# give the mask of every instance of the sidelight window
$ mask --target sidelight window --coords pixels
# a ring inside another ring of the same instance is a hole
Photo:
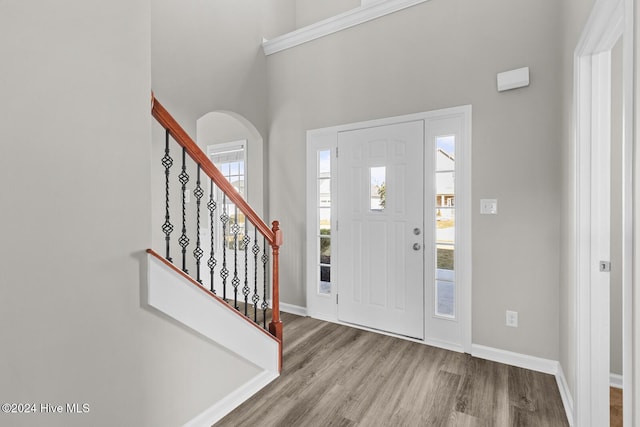
[[[331,150],[319,150],[317,153],[317,214],[318,221],[317,224],[317,240],[319,247],[319,252],[318,269],[319,279],[318,294],[331,295],[331,257],[332,253],[331,218]]]
[[[450,135],[435,137],[436,169],[435,173],[436,189],[435,213],[436,223],[436,240],[435,244],[436,264],[434,311],[436,316],[452,319],[456,318],[455,255],[455,135]]]

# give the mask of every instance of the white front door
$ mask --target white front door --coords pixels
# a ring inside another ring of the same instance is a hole
[[[313,130],[307,133],[307,311],[310,317],[353,324],[418,339],[428,344],[456,351],[471,352],[471,105]]]
[[[342,321],[424,340],[424,234],[424,120],[338,132],[338,174],[340,181],[338,188],[338,232],[340,236],[338,247],[339,258],[338,279],[340,290],[338,306],[338,319]]]

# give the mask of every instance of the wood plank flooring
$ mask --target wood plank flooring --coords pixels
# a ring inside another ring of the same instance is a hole
[[[610,387],[610,427],[623,427],[623,392],[621,389]]]
[[[280,427],[299,426],[474,426],[498,427],[503,426],[568,426],[560,395],[553,376],[505,365],[396,338],[299,316],[283,313],[285,349],[282,375],[214,426],[276,426]]]

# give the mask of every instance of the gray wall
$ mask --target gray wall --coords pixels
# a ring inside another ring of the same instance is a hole
[[[575,395],[575,379],[576,373],[575,358],[576,326],[575,322],[576,310],[575,303],[576,293],[575,276],[572,269],[575,264],[574,229],[575,208],[572,202],[575,196],[574,189],[574,178],[575,172],[574,163],[574,134],[572,129],[574,116],[573,91],[573,54],[595,0],[570,0],[562,3],[562,33],[561,42],[562,50],[560,59],[562,83],[562,149],[562,194],[560,210],[562,215],[561,219],[560,286],[560,362],[572,394]]]
[[[358,8],[361,4],[360,0],[324,0],[320,1],[314,0],[295,0],[295,8],[296,14],[295,18],[296,28],[300,28],[317,22],[334,16],[352,9]]]
[[[0,362],[0,402],[89,403],[90,413],[82,415],[0,415],[0,424],[15,426],[175,426],[186,422],[254,374],[256,369],[236,360],[226,352],[144,306],[141,296],[143,252],[151,243],[150,160],[150,3],[140,0],[37,2],[7,0],[0,2],[0,124],[0,193],[3,201],[0,235],[0,340],[2,347]]]
[[[473,206],[479,206],[479,198],[498,198],[499,216],[482,216],[473,208],[473,339],[475,343],[552,359],[559,358],[559,285],[561,177],[561,129],[560,42],[560,4],[551,0],[536,2],[449,0],[434,0],[268,57],[271,120],[269,164],[286,166],[269,170],[271,215],[282,222],[286,243],[281,249],[282,301],[305,306],[304,269],[305,237],[305,133],[308,129],[467,104],[473,104]],[[502,94],[496,91],[496,73],[527,65],[531,67],[531,86]],[[519,311],[520,328],[508,328],[504,325],[506,309]]]
[[[208,113],[220,110],[238,115],[252,124],[262,138],[262,152],[263,170],[257,183],[251,182],[252,194],[264,194],[268,184],[266,173],[268,142],[268,97],[267,62],[261,45],[264,38],[268,39],[295,29],[295,0],[266,0],[258,2],[247,0],[151,0],[151,75],[152,87],[156,96],[192,138],[196,141],[196,121]],[[153,126],[153,182],[160,182],[163,178],[159,160],[162,156],[164,136],[159,126]],[[164,221],[162,209],[154,209],[153,234],[154,248],[162,248],[164,238],[159,227]],[[269,224],[272,219],[269,215],[267,198],[261,197],[259,201],[253,200]],[[161,186],[154,186],[153,191],[153,207],[162,207],[164,195]],[[172,191],[171,207],[176,210],[179,206],[178,192]],[[189,215],[188,226],[193,229],[195,222],[194,215]],[[194,168],[188,171],[193,176]],[[251,150],[254,156],[258,152]]]
[[[268,92],[266,74],[266,60],[261,45],[263,37],[268,39],[295,29],[295,9],[293,0],[262,0],[257,2],[250,0],[151,0],[151,18],[152,85],[156,95],[194,139],[196,120],[208,112],[219,110],[233,111],[243,116],[253,123],[262,135],[266,136],[268,127],[267,112]]]

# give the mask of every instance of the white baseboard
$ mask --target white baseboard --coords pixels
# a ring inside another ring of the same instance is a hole
[[[280,309],[281,311],[305,317],[307,316],[307,311],[306,307],[303,307],[291,304],[280,302]]]
[[[475,344],[472,344],[472,356],[481,358],[531,370],[554,375],[558,373],[559,367],[559,363],[556,361],[498,349]]]
[[[610,386],[615,388],[622,389],[623,387],[623,376],[618,374],[610,373]]]
[[[221,400],[194,418],[183,425],[183,427],[208,427],[213,425],[271,382],[279,376],[277,373],[264,371],[233,392],[227,395]]]
[[[573,410],[573,399],[565,376],[561,365],[559,363],[558,367],[558,371],[555,376],[556,380],[562,400],[565,411],[569,425],[574,427]]]
[[[472,344],[472,356],[505,364],[548,374],[554,375],[556,380],[569,425],[574,427],[573,412],[573,400],[562,367],[558,361],[507,351],[475,344]]]

